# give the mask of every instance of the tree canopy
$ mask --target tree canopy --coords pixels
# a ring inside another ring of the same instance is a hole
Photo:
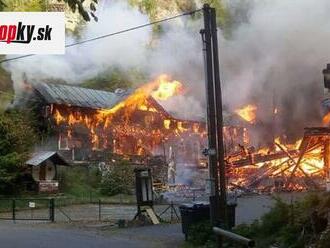
[[[29,120],[22,112],[14,111],[9,111],[11,112],[6,112],[0,115],[0,194],[10,194],[16,192],[17,189],[15,185],[21,174],[22,165],[27,156],[28,153],[33,146],[37,138],[37,136],[34,131],[34,129]]]
[[[82,4],[86,1],[84,0],[61,0],[63,1],[68,4],[68,5],[73,12],[74,12],[78,11],[85,21],[89,21],[91,20],[91,16],[96,22],[97,20],[97,18],[95,14],[96,8],[96,4],[98,4],[98,0],[91,0],[91,1],[88,8],[87,8]]]
[[[46,7],[46,1],[42,0],[26,0],[22,2],[21,0],[21,2],[10,0],[0,0],[0,10],[3,11],[15,11],[19,12],[30,11],[34,12],[41,11],[45,11]]]
[[[129,70],[122,70],[116,67],[112,67],[94,77],[83,82],[80,86],[90,88],[101,90],[112,91],[112,92],[119,88],[124,89],[128,89],[134,87],[134,85],[141,82],[145,82],[147,76],[139,71],[133,69]]]
[[[11,0],[0,0],[0,11],[46,11],[47,9],[47,0],[24,0],[23,2],[19,2]],[[73,12],[74,12],[78,11],[79,13],[85,21],[89,21],[93,18],[96,22],[97,21],[97,17],[95,16],[96,6],[98,2],[98,0],[90,0],[90,2],[89,6],[84,5],[85,0],[56,0],[59,2],[63,2],[67,4],[72,11]]]

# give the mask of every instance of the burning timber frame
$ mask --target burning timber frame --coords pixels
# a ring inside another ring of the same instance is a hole
[[[70,155],[72,160],[89,160],[91,154],[101,151],[101,154],[110,153],[133,156],[137,155],[148,156],[157,149],[164,149],[164,144],[171,145],[178,143],[178,151],[183,150],[186,156],[189,153],[194,154],[193,160],[200,159],[200,152],[204,144],[206,134],[205,129],[205,123],[201,121],[182,120],[169,114],[157,101],[150,96],[142,102],[130,109],[123,104],[135,93],[132,91],[121,91],[111,92],[88,89],[80,87],[56,84],[39,84],[33,87],[36,94],[41,100],[40,108],[43,114],[43,118],[47,120],[53,130],[56,130],[58,137],[58,143],[57,148],[66,154],[67,159]],[[85,157],[79,158],[79,148],[81,148],[82,153]],[[195,145],[184,144],[191,141]],[[113,114],[111,111],[116,108]],[[192,150],[187,148],[192,146]]]
[[[330,149],[330,128],[320,127],[314,127],[310,128],[305,128],[304,136],[298,149],[288,149],[285,145],[275,142],[276,147],[278,147],[277,151],[269,154],[257,154],[250,153],[240,159],[236,160],[233,158],[227,158],[227,166],[234,170],[238,168],[243,168],[263,163],[261,167],[258,167],[257,173],[252,173],[247,181],[244,182],[244,185],[238,185],[234,183],[231,183],[231,187],[243,189],[245,191],[250,191],[257,188],[264,179],[271,178],[280,178],[281,183],[275,186],[280,190],[289,190],[312,189],[317,190],[325,186],[329,188],[329,177],[330,159],[329,155]],[[305,160],[308,156],[317,159],[323,159],[324,165],[322,169]],[[312,173],[306,172],[302,165],[305,163],[316,170]],[[274,166],[270,162],[276,160],[281,161]]]
[[[117,90],[113,92],[89,89],[77,86],[46,83],[41,83],[29,87],[37,98],[37,111],[40,121],[51,134],[42,143],[58,151],[67,159],[75,163],[96,162],[106,162],[117,156],[123,156],[139,162],[144,161],[155,154],[163,156],[165,161],[169,154],[170,147],[174,153],[175,163],[187,163],[202,168],[206,168],[207,164],[201,152],[207,142],[206,124],[203,119],[187,120],[178,114],[166,110],[159,101],[149,95],[145,102],[138,101],[139,106],[125,106],[125,103],[136,93],[132,90]],[[225,149],[228,154],[239,149],[239,144],[247,145],[247,128],[242,125],[230,116],[229,120],[236,125],[225,124],[224,131]],[[115,114],[109,117],[108,113],[114,109]],[[57,142],[48,142],[56,137]]]

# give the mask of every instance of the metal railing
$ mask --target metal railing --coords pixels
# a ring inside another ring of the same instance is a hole
[[[218,227],[213,227],[213,232],[217,235],[221,237],[223,237],[231,240],[235,242],[243,245],[247,247],[255,247],[255,241],[229,231],[222,229]],[[221,243],[220,246],[221,248]]]

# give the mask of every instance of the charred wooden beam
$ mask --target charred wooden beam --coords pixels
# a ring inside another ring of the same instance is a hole
[[[269,161],[277,159],[281,159],[287,157],[287,153],[285,152],[281,151],[278,152],[264,155],[265,154],[251,154],[246,158],[234,161],[227,161],[227,164],[233,165],[235,167],[241,167],[245,166],[252,165]],[[298,151],[296,150],[291,150],[287,152],[289,154],[295,157]]]

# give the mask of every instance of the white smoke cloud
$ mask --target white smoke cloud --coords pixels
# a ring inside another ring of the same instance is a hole
[[[192,22],[190,17],[185,17],[162,24],[163,33],[153,46],[152,26],[143,28],[78,46],[67,48],[65,56],[36,56],[15,61],[5,66],[12,74],[15,92],[20,93],[23,83],[23,73],[30,83],[37,83],[50,78],[62,80],[70,84],[78,84],[85,80],[93,77],[112,67],[118,67],[124,70],[134,68],[145,72],[152,80],[160,74],[165,73],[171,75],[173,79],[180,79],[188,89],[193,85],[204,88],[201,42],[199,31],[200,21]],[[80,36],[80,40],[84,40],[133,27],[150,22],[147,16],[141,13],[138,9],[131,7],[124,1],[112,1],[102,5],[102,10],[97,14],[100,21],[87,23]],[[190,112],[182,100],[180,105],[176,105],[176,111],[189,117]],[[189,102],[195,106],[196,111],[203,112],[199,101],[189,97]],[[71,44],[78,41],[73,37],[68,35],[66,43]],[[197,94],[199,100],[203,99],[203,94]],[[187,25],[194,27],[186,29]]]
[[[289,131],[301,131],[303,126],[320,125],[319,107],[322,96],[322,69],[329,60],[330,48],[327,43],[330,38],[329,17],[327,11],[330,6],[330,2],[326,0],[293,0],[289,1],[277,0],[255,0],[248,3],[243,0],[233,0],[228,3],[236,21],[231,36],[224,38],[219,30],[220,67],[222,79],[224,103],[230,111],[247,103],[256,102],[259,108],[258,116],[263,121],[269,120],[273,97],[280,112],[278,121],[281,129]],[[45,78],[59,78],[71,83],[79,83],[83,80],[94,76],[112,66],[118,66],[124,69],[137,68],[147,73],[151,80],[159,74],[166,73],[183,82],[187,88],[186,96],[190,95],[189,100],[172,105],[180,112],[185,112],[186,116],[195,111],[205,110],[204,70],[201,38],[199,32],[203,25],[202,20],[193,20],[187,16],[161,25],[163,32],[154,46],[149,47],[152,36],[151,27],[141,29],[80,46],[69,48],[65,56],[39,56],[24,59],[7,64],[7,68],[12,72],[16,90],[21,85],[23,71],[30,81],[39,81]],[[81,39],[89,38],[124,29],[149,22],[148,17],[137,10],[128,6],[124,1],[113,1],[98,16],[100,21],[88,23]],[[67,43],[75,42],[71,37]]]
[[[259,107],[271,106],[274,92],[276,102],[284,113],[281,120],[288,129],[297,129],[307,125],[320,125],[319,112],[322,95],[322,76],[321,71],[330,58],[330,47],[328,43],[330,36],[329,20],[328,10],[330,6],[330,2],[326,0],[311,1],[307,0],[293,0],[289,1],[275,0],[255,0],[249,12],[249,18],[248,22],[239,26],[233,33],[232,38],[228,40],[222,39],[220,43],[221,63],[222,72],[224,77],[224,97],[226,104],[233,108],[252,101],[259,103]]]
[[[25,73],[30,83],[42,81],[40,80],[51,78],[62,79],[72,84],[80,84],[82,80],[90,78],[100,73],[111,66],[121,66],[127,68],[138,66],[144,59],[146,52],[146,46],[150,40],[151,27],[147,27],[137,31],[133,31],[78,46],[67,48],[64,56],[60,55],[56,56],[36,56],[15,61],[7,64],[6,68],[11,72],[14,83],[14,87],[16,91],[20,89],[22,82],[22,74]],[[144,15],[137,10],[130,7],[122,1],[115,1],[110,6],[99,13],[99,22],[89,22],[81,35],[81,40],[88,39],[115,32],[149,22],[148,17]],[[66,43],[69,44],[75,43],[77,40],[70,36],[68,36]]]

